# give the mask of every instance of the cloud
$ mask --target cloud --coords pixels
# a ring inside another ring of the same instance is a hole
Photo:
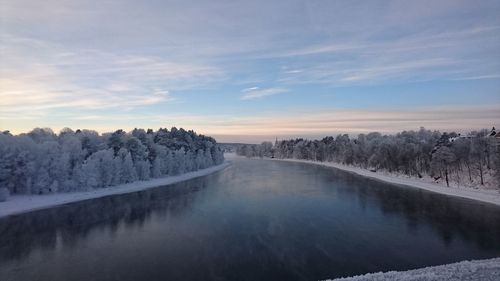
[[[295,70],[291,70],[285,71],[285,73],[290,74],[302,73],[303,71],[304,70],[297,69]]]
[[[420,84],[422,90],[437,91],[454,103],[463,104],[470,100],[480,105],[499,101],[494,97],[500,68],[500,17],[500,2],[484,0],[478,5],[465,0],[449,1],[414,1],[408,4],[397,1],[306,1],[302,0],[278,1],[198,1],[195,6],[189,1],[99,1],[19,0],[15,1],[0,1],[1,18],[0,51],[0,118],[3,126],[22,125],[17,120],[30,120],[21,126],[55,126],[67,116],[79,116],[94,128],[119,127],[125,122],[143,127],[150,123],[149,114],[154,109],[186,114],[177,122],[197,125],[191,119],[206,125],[203,120],[215,120],[218,128],[228,128],[228,133],[244,134],[238,128],[248,128],[253,135],[260,135],[250,123],[260,121],[254,118],[230,119],[233,108],[244,108],[266,117],[265,122],[276,121],[277,128],[262,127],[268,130],[302,132],[280,116],[268,117],[264,111],[265,97],[291,91],[285,103],[295,108],[318,105],[324,101],[326,106],[338,101],[337,96],[324,96],[333,87],[346,87],[353,93],[367,86],[384,86],[389,91],[417,81],[439,82]],[[346,106],[357,107],[359,95],[353,94],[341,100]],[[381,104],[376,95],[364,95],[367,108]],[[387,103],[410,106],[404,95],[393,94],[394,99]],[[475,85],[473,89],[464,86],[459,95],[464,100],[458,100],[454,91],[460,84]],[[244,88],[236,102],[230,92],[234,87]],[[167,104],[181,101],[190,102],[189,106],[175,107]],[[120,122],[124,112],[128,114],[134,113],[135,119]],[[300,123],[308,118],[296,119],[295,114],[282,114]],[[197,112],[207,112],[200,118],[189,118]],[[333,128],[335,124],[326,122],[324,128]],[[353,123],[354,129],[360,130],[361,123]],[[318,116],[318,112],[308,112],[310,116]],[[303,130],[321,130],[312,126]],[[238,127],[235,121],[241,122],[245,126]],[[219,119],[221,112],[229,115]],[[262,88],[254,85],[273,85]]]
[[[347,75],[339,80],[348,82],[359,81],[380,80],[392,78],[414,72],[416,70],[426,69],[438,67],[443,67],[458,64],[455,61],[444,58],[433,58],[435,59],[417,60],[393,63],[371,67],[367,67],[356,69],[347,69],[343,71]]]
[[[288,85],[299,84],[361,85],[378,83],[379,84],[396,82],[450,80],[463,80],[467,77],[486,77],[493,79],[500,69],[499,56],[494,54],[494,46],[500,46],[500,41],[495,38],[500,30],[500,26],[496,24],[480,25],[459,30],[437,30],[416,32],[377,40],[352,37],[342,44],[327,42],[282,53],[275,56],[289,56],[297,60],[293,67],[300,68],[301,72],[284,71],[278,81]],[[484,46],[480,54],[478,50],[478,45]],[[307,56],[307,59],[300,59],[301,56]]]
[[[218,68],[207,65],[172,61],[157,57],[133,55],[121,55],[95,50],[70,48],[45,41],[18,37],[7,34],[1,34],[2,46],[2,65],[0,69],[0,112],[16,112],[20,115],[33,110],[76,109],[132,108],[174,101],[170,91],[179,91],[192,88],[199,88],[221,78],[224,74]]]
[[[364,45],[358,44],[322,44],[324,45],[313,46],[309,46],[301,49],[293,50],[281,54],[277,54],[276,57],[288,57],[299,56],[318,55],[328,53],[343,52],[362,49],[369,47]]]
[[[193,129],[198,132],[216,137],[218,141],[228,141],[259,142],[265,140],[300,137],[311,138],[321,138],[328,135],[334,135],[347,133],[353,135],[377,131],[384,133],[393,133],[405,130],[417,130],[422,126],[428,129],[446,131],[455,131],[464,133],[474,130],[500,125],[499,103],[486,106],[469,106],[451,107],[441,106],[376,110],[342,109],[332,108],[319,111],[292,110],[264,113],[257,116],[239,116],[219,114],[209,115],[181,113],[159,114],[143,112],[134,112],[109,115],[105,114],[80,116],[77,112],[56,114],[52,127],[56,130],[66,127],[95,129],[104,132],[112,131],[119,128],[130,130],[136,127],[154,128],[175,126]],[[9,128],[5,127],[1,129],[9,129],[16,133],[33,129],[30,127],[13,127]]]
[[[464,77],[454,78],[450,80],[477,80],[492,79],[496,79],[500,78],[500,74],[492,74],[490,75],[474,76]]]
[[[115,58],[97,55],[95,60],[87,60],[81,66],[104,63],[104,69],[95,69],[94,74],[103,76],[123,71],[122,79],[140,82],[147,77],[155,81],[169,77],[191,82],[192,89],[205,84],[209,75],[225,74],[235,84],[250,77],[259,76],[259,82],[283,81],[292,84],[316,83],[335,85],[430,80],[451,80],[459,78],[455,72],[458,67],[449,67],[447,63],[409,69],[395,75],[371,73],[357,73],[366,68],[377,69],[410,61],[444,59],[456,62],[468,77],[489,75],[500,68],[497,55],[499,23],[497,15],[500,7],[497,2],[483,1],[482,5],[473,5],[468,1],[430,1],[402,4],[397,1],[382,1],[383,3],[320,1],[248,1],[233,5],[222,2],[200,1],[196,5],[180,2],[166,4],[161,2],[143,3],[120,3],[121,9],[116,9],[117,1],[77,1],[67,2],[53,1],[3,1],[0,7],[4,10],[3,29],[26,38],[26,29],[35,37],[47,37],[62,45],[77,46],[81,49],[75,52],[71,46],[62,51],[60,57],[67,51],[69,58],[82,55],[82,48],[117,53]],[[263,66],[291,63],[302,72],[288,71],[277,73],[271,70],[262,75]],[[188,87],[189,83],[178,83],[177,87]],[[86,56],[94,56],[90,50]]]
[[[282,93],[288,92],[288,89],[282,88],[276,88],[260,89],[260,91],[257,87],[257,89],[251,89],[253,90],[246,89],[242,91],[242,92],[246,93],[240,98],[243,100],[259,99],[265,97]]]
[[[242,92],[246,92],[258,90],[260,88],[258,87],[248,87],[250,88],[246,88],[242,90]]]
[[[233,118],[227,117],[217,122],[213,121],[203,127],[203,131],[227,141],[246,141],[259,142],[265,140],[272,140],[276,137],[283,138],[294,138],[298,137],[313,138],[321,138],[328,135],[334,135],[346,133],[355,134],[377,131],[384,133],[393,133],[405,130],[417,130],[422,126],[428,129],[446,131],[467,132],[500,125],[500,113],[498,109],[500,105],[491,105],[489,106],[452,107],[429,107],[376,110],[360,110],[334,109],[319,111],[292,111],[282,112],[278,115],[272,114],[263,114],[258,117],[247,117]]]

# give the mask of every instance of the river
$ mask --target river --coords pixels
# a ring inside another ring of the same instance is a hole
[[[465,260],[496,257],[500,256],[500,208],[489,204],[437,194],[417,189],[396,186],[325,167],[300,163],[236,158],[230,167],[214,174],[180,183],[128,194],[99,198],[0,219],[0,280],[43,280],[60,281],[121,280],[317,280],[379,271],[404,270]]]

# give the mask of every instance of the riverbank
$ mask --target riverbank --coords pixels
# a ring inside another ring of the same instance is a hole
[[[500,258],[492,258],[494,259],[466,261],[444,265],[429,267],[406,271],[392,271],[384,273],[373,273],[344,278],[334,279],[330,281],[386,281],[395,280],[418,281],[422,280],[431,281],[439,281],[443,280],[450,281],[477,280],[489,281],[500,280]]]
[[[146,181],[141,181],[88,191],[79,192],[61,193],[42,195],[13,195],[5,202],[0,202],[0,218],[8,216],[52,207],[65,204],[107,196],[140,191],[155,187],[172,184],[211,174],[218,171],[222,170],[230,165],[230,162],[226,161],[223,164],[196,171],[183,174],[182,175],[157,178]]]
[[[378,172],[372,172],[368,170],[357,167],[349,166],[331,162],[319,162],[307,160],[291,159],[271,159],[267,158],[267,160],[276,161],[298,162],[303,163],[325,166],[334,168],[352,173],[377,180],[403,186],[408,186],[442,194],[475,200],[500,206],[500,193],[498,190],[484,189],[474,189],[466,187],[448,187],[434,183],[418,179],[405,176],[397,176],[393,174]]]

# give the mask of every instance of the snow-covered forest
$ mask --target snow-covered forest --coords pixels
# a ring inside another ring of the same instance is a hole
[[[495,127],[490,131],[485,129],[464,135],[453,133],[442,133],[421,128],[417,131],[405,131],[392,135],[386,135],[376,132],[361,134],[354,138],[346,134],[326,137],[320,140],[293,139],[289,140],[276,141],[274,145],[270,142],[266,142],[256,145],[245,145],[238,147],[237,154],[249,157],[263,157],[290,158],[317,161],[327,161],[369,169],[373,171],[382,170],[387,172],[421,178],[425,176],[430,176],[436,181],[443,181],[448,186],[452,183],[459,185],[478,186],[487,184],[493,187],[500,188],[500,133],[496,134]]]
[[[50,129],[37,128],[26,134],[13,135],[8,132],[0,133],[0,190],[8,189],[11,194],[44,194],[48,193],[89,190],[158,177],[182,174],[220,164],[224,161],[223,153],[213,138],[175,127],[170,130],[161,128],[157,131],[137,129],[127,133],[122,130],[101,134],[91,130],[78,130],[64,129],[57,135]]]

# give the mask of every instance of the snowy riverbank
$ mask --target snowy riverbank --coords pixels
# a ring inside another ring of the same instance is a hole
[[[475,280],[491,281],[496,280],[500,280],[500,258],[496,258],[492,259],[468,261],[464,261],[456,263],[438,266],[429,267],[406,271],[392,271],[384,273],[373,273],[351,277],[334,279],[334,281],[389,281],[393,280],[420,281],[436,281],[440,280],[452,281]]]
[[[112,195],[121,194],[139,191],[155,187],[172,184],[191,179],[207,175],[222,170],[231,164],[226,161],[223,164],[200,170],[179,175],[153,179],[146,181],[139,181],[127,184],[124,184],[111,187],[80,192],[60,193],[44,195],[13,195],[5,202],[0,202],[0,218],[12,215],[56,206],[79,201],[97,198]]]
[[[368,170],[357,167],[350,166],[329,162],[319,162],[307,160],[289,159],[272,159],[266,158],[273,161],[284,161],[306,163],[330,167],[357,174],[363,176],[382,181],[394,184],[413,187],[451,196],[455,196],[493,204],[500,206],[500,193],[498,190],[486,189],[474,189],[467,187],[457,187],[459,186],[448,187],[421,179],[413,178],[380,172],[372,172]]]

